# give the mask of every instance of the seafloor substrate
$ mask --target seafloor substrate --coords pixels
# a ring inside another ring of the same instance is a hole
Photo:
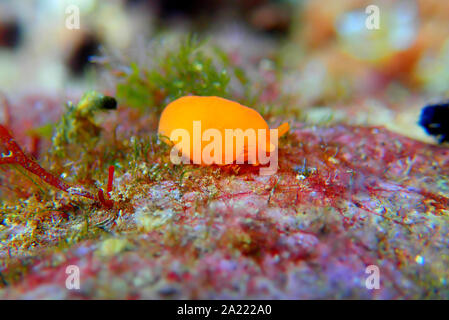
[[[1,258],[9,260],[2,272],[3,281],[0,298],[282,298],[449,298],[448,198],[443,195],[448,193],[449,152],[447,148],[418,142],[378,127],[356,127],[340,125],[321,127],[293,123],[289,135],[281,142],[279,170],[274,176],[259,176],[258,169],[248,166],[200,169],[193,167],[180,180],[136,179],[131,169],[123,168],[115,182],[113,200],[126,202],[122,210],[98,208],[89,212],[89,219],[98,223],[83,224],[84,218],[72,210],[65,219],[57,220],[62,231],[77,228],[85,237],[73,244],[61,245],[61,235],[41,235],[42,242],[24,255],[13,251]],[[65,285],[67,265],[77,265],[80,269],[80,290],[68,290]],[[365,287],[367,265],[378,265],[380,272],[380,290],[370,290]],[[2,227],[2,234],[8,228],[13,233],[12,225]],[[3,239],[2,246],[13,245]]]

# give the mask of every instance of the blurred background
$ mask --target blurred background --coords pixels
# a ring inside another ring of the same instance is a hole
[[[404,0],[400,1],[360,0],[323,1],[299,0],[194,0],[181,2],[169,0],[0,0],[0,90],[16,108],[16,117],[26,117],[31,104],[41,113],[70,97],[78,97],[85,90],[94,88],[114,92],[116,80],[104,74],[101,64],[106,57],[142,63],[157,54],[158,46],[151,42],[153,38],[175,41],[180,35],[193,32],[209,40],[209,45],[218,46],[231,58],[232,63],[244,69],[250,80],[264,87],[261,99],[266,104],[282,102],[297,110],[297,120],[313,123],[345,122],[353,124],[384,125],[393,130],[418,139],[431,141],[416,124],[420,109],[424,104],[448,99],[449,93],[449,2],[438,0]],[[367,19],[374,19],[376,12],[366,10],[370,5],[378,9],[378,28],[367,28]],[[79,8],[79,29],[74,15]],[[7,116],[0,112],[0,121]]]

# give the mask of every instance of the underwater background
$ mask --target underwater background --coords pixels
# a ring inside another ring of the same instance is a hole
[[[155,0],[36,0],[24,1],[2,0],[0,10],[0,299],[449,299],[449,103],[449,2],[438,0],[320,0],[194,0],[186,2]],[[287,121],[291,130],[279,139],[278,172],[269,176],[259,175],[259,167],[246,164],[216,165],[172,164],[169,147],[157,136],[160,114],[170,102],[187,95],[223,97],[259,111],[272,129]],[[67,283],[74,267],[80,280]]]

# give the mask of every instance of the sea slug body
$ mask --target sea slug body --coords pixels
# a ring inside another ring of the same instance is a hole
[[[182,148],[182,155],[195,163],[208,164],[229,164],[241,159],[246,163],[258,164],[261,162],[254,154],[258,155],[259,150],[271,153],[277,145],[277,141],[270,140],[270,135],[273,135],[273,128],[270,133],[269,125],[257,111],[233,101],[213,96],[184,96],[167,105],[161,115],[159,123],[158,132],[164,142],[178,146],[181,139],[176,133],[180,130],[188,134],[190,147]],[[288,123],[284,123],[277,129],[278,137],[286,133],[289,129]],[[244,135],[239,144],[237,136],[228,136],[230,130]],[[212,141],[215,148],[211,148],[206,141]],[[205,154],[210,154],[210,159],[205,159]],[[230,155],[226,154],[225,150],[230,150]],[[198,143],[198,136],[203,142]]]

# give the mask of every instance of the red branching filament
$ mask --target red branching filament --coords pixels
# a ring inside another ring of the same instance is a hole
[[[0,159],[0,164],[17,164],[21,166],[25,169],[38,176],[43,180],[49,184],[63,191],[68,192],[71,187],[60,179],[51,174],[44,169],[38,164],[27,156],[25,154],[8,131],[4,126],[0,125],[0,141],[2,144],[9,152],[6,156],[4,153]],[[81,196],[87,197],[95,200],[95,197],[89,193],[85,192],[81,192]]]
[[[115,167],[112,164],[110,167],[109,165],[108,176],[107,193],[109,197],[111,190],[112,192],[113,180]]]
[[[109,209],[111,209],[112,208],[114,204],[113,200],[110,199],[105,199],[103,190],[99,188],[98,194],[98,198],[101,204],[105,207]],[[112,191],[113,183],[113,179],[115,168],[112,164],[109,168],[108,173],[107,193],[108,198],[110,197],[110,192]]]
[[[98,199],[99,201],[105,208],[110,209],[112,208],[114,204],[113,200],[109,199],[105,199],[103,190],[101,189],[99,189],[98,194]]]
[[[103,190],[98,190],[98,198],[89,192],[84,190],[78,186],[71,186],[47,171],[43,168],[40,165],[25,154],[9,132],[7,128],[0,124],[0,143],[8,152],[8,154],[3,154],[0,158],[0,164],[16,164],[21,166],[28,171],[36,175],[46,182],[60,190],[71,194],[75,194],[87,198],[98,201],[105,207],[109,209],[113,207],[113,201],[104,199]],[[109,173],[107,190],[108,194],[112,189],[114,169],[114,166],[109,166]]]

